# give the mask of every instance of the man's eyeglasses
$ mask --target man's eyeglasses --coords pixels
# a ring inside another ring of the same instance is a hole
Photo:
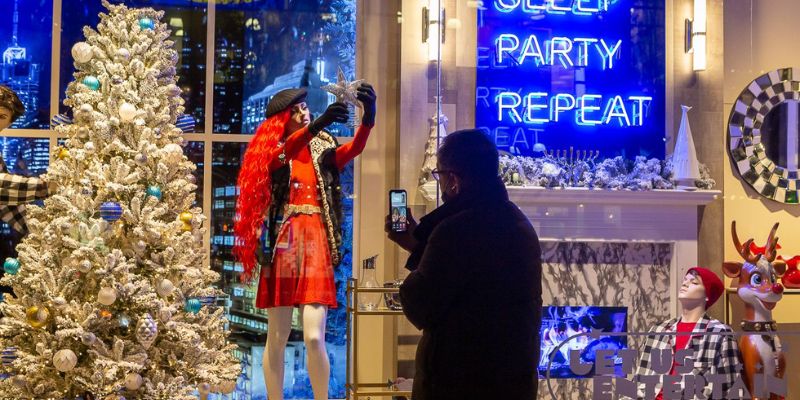
[[[451,170],[443,170],[435,169],[431,171],[432,178],[433,177],[436,181],[440,180],[441,175],[444,174],[450,173],[455,174],[455,171]]]

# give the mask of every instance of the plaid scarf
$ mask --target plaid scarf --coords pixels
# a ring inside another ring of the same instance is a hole
[[[705,314],[696,324],[687,348],[692,350],[694,354],[694,375],[723,375],[728,378],[722,383],[722,396],[724,396],[739,376],[740,362],[740,355],[735,337],[730,335],[719,335],[714,333],[727,333],[732,332],[731,328],[717,320],[711,319]],[[636,376],[649,375],[657,375],[652,369],[651,353],[655,349],[674,349],[676,335],[659,335],[659,333],[672,333],[677,332],[677,324],[681,319],[675,318],[653,327],[647,337],[641,357]],[[704,390],[705,398],[712,399],[712,390],[709,384]],[[655,394],[659,393],[663,387],[659,382],[656,386]],[[644,396],[643,390],[640,389],[640,398]]]
[[[39,178],[31,177],[25,177],[18,175],[10,174],[2,156],[0,156],[0,220],[6,222],[15,230],[24,236],[28,231],[24,216],[25,208],[25,203],[29,203],[47,197],[48,191],[46,183]]]

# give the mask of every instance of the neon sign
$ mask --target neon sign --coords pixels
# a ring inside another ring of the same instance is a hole
[[[532,155],[544,149],[564,149],[572,146],[601,151],[606,157],[614,155],[664,157],[664,5],[662,0],[492,0],[479,14],[476,80],[476,126],[482,128],[494,138],[499,149]]]

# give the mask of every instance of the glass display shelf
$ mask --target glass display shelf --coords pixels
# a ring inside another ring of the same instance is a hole
[[[366,288],[358,287],[358,279],[350,278],[347,283],[347,336],[347,359],[346,399],[358,399],[373,396],[411,396],[411,391],[395,390],[390,383],[358,382],[358,316],[397,316],[403,314],[402,310],[394,310],[387,307],[377,307],[371,310],[359,310],[359,294],[369,293],[384,294],[399,293],[399,287],[379,288]]]

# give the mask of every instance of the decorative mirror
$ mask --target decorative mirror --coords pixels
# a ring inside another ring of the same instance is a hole
[[[798,204],[798,191],[800,184],[798,177],[798,158],[800,154],[800,84],[800,69],[785,68],[771,71],[755,79],[741,92],[732,109],[728,125],[728,145],[729,153],[742,179],[763,196],[772,200],[789,204]]]

